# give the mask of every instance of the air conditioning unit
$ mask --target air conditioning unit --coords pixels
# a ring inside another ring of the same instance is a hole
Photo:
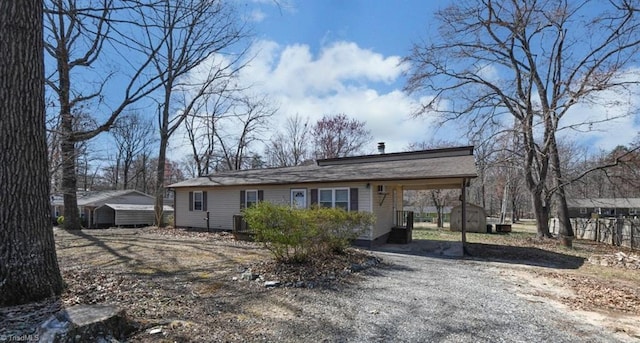
[[[377,188],[377,192],[380,194],[386,194],[387,192],[386,185],[378,185]]]

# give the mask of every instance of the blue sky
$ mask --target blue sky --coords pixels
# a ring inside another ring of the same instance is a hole
[[[265,95],[279,109],[263,138],[268,141],[270,133],[283,128],[286,119],[297,114],[309,118],[311,124],[326,114],[342,113],[365,122],[374,137],[367,152],[374,153],[378,141],[386,142],[388,152],[404,151],[411,142],[447,141],[467,144],[465,126],[437,128],[438,119],[433,117],[412,118],[411,114],[421,99],[416,95],[409,95],[402,91],[405,81],[400,60],[409,54],[412,44],[428,36],[438,24],[432,19],[435,11],[446,6],[450,1],[408,0],[402,1],[378,0],[235,0],[241,15],[248,19],[254,33],[251,51],[253,58],[248,67],[242,70],[240,78],[243,83],[252,85],[254,92]],[[637,135],[639,123],[634,116],[600,125],[599,130],[578,136],[595,149],[610,149],[619,144],[627,144]],[[589,104],[576,106],[575,115],[566,117],[567,125],[583,121],[586,116],[595,120],[604,116],[614,116],[618,109]],[[192,150],[178,131],[170,143],[169,159],[183,160]],[[560,134],[577,138],[574,131],[567,130]],[[252,146],[252,150],[260,150],[259,146]]]
[[[420,100],[416,95],[410,96],[402,91],[405,81],[400,64],[401,59],[409,54],[412,44],[420,41],[437,27],[432,15],[439,9],[447,6],[449,1],[412,0],[408,1],[374,0],[243,0],[240,7],[252,24],[255,35],[254,50],[256,56],[241,78],[268,96],[280,109],[272,127],[281,126],[285,119],[298,113],[314,122],[325,114],[342,113],[367,123],[373,137],[370,152],[375,152],[375,142],[386,141],[388,152],[403,151],[412,142],[446,141],[467,144],[464,127],[437,128],[437,118],[430,117],[412,118],[411,114]],[[580,136],[585,143],[597,148],[610,149],[619,144],[628,144],[638,131],[634,116],[600,125],[599,130]],[[616,113],[616,109],[592,106],[576,106],[575,114],[565,118],[567,125],[584,120],[585,116],[596,119]],[[576,132],[567,130],[560,132],[560,136],[574,137]]]
[[[367,152],[374,153],[379,140],[387,143],[387,152],[404,151],[411,142],[432,140],[435,119],[431,118],[412,119],[410,115],[416,101],[401,91],[404,83],[400,62],[409,52],[412,44],[426,33],[427,24],[435,11],[445,1],[294,1],[257,0],[245,3],[240,7],[253,26],[254,40],[252,53],[257,55],[241,76],[246,83],[254,85],[254,90],[266,94],[279,109],[273,127],[281,127],[286,118],[297,113],[313,122],[325,115],[342,113],[365,122],[374,137]],[[448,134],[446,140],[467,143],[460,135]],[[173,147],[184,152],[176,138]]]
[[[379,141],[386,142],[388,152],[404,151],[411,142],[429,140],[433,137],[433,121],[428,118],[416,119],[409,118],[416,101],[401,91],[404,83],[400,61],[409,51],[413,42],[421,37],[432,14],[441,2],[423,1],[294,1],[255,0],[243,3],[239,8],[250,21],[254,35],[252,54],[256,56],[242,75],[245,83],[254,85],[254,91],[265,94],[280,109],[272,121],[272,127],[283,127],[286,118],[297,114],[310,119],[311,124],[326,114],[344,113],[348,116],[365,122],[372,135],[373,139],[366,152],[374,153]],[[172,143],[174,157],[187,152],[177,136]],[[454,140],[460,137],[451,137],[447,140]]]

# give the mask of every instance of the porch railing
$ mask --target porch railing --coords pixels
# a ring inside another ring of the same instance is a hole
[[[232,233],[235,239],[242,240],[253,240],[253,234],[248,224],[244,219],[242,215],[233,215],[233,228]]]
[[[413,229],[414,217],[414,212],[412,211],[396,211],[395,220],[394,219],[394,224],[396,227],[400,227],[408,229]]]
[[[392,228],[387,240],[388,243],[401,244],[407,244],[412,242],[412,235],[414,215],[414,211],[396,211],[394,221],[394,227]]]

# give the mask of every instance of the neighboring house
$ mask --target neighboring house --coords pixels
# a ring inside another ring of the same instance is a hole
[[[375,214],[376,222],[360,239],[364,243],[385,242],[393,227],[405,225],[407,216],[403,208],[403,190],[416,189],[464,189],[471,178],[477,177],[472,146],[442,149],[348,157],[319,160],[313,165],[279,168],[230,171],[192,179],[169,185],[175,191],[175,226],[219,230],[232,230],[243,210],[259,201],[265,201],[305,208],[315,204],[330,207],[339,207],[349,211],[366,211]]]
[[[136,190],[111,190],[107,191],[80,193],[77,201],[81,217],[87,228],[98,228],[114,226],[136,226],[151,225],[155,222],[154,205],[154,197]],[[52,196],[52,201],[51,205],[53,218],[64,214],[64,203],[61,196]],[[166,205],[164,207],[164,214],[165,218],[173,213],[173,207]]]
[[[640,198],[594,198],[590,199],[568,199],[567,203],[569,210],[569,214],[571,218],[590,218],[597,215],[599,217],[634,217],[640,215]]]

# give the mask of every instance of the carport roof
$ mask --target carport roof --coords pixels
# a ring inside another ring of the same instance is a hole
[[[204,177],[195,178],[170,185],[171,188],[251,185],[267,185],[361,181],[377,181],[444,179],[465,179],[477,177],[476,169],[472,146],[462,147],[360,156],[320,160],[315,165],[308,165],[291,167],[258,169],[223,172]]]

